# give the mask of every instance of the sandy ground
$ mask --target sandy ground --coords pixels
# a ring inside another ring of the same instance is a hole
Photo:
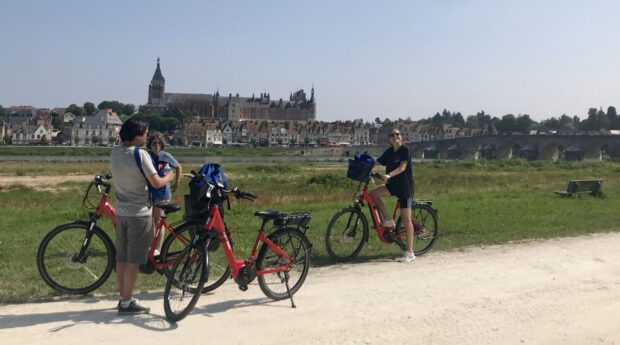
[[[142,292],[138,297],[153,310],[150,315],[118,317],[115,308],[116,296],[71,298],[56,302],[0,306],[0,344],[288,344],[620,344],[620,234],[598,235],[493,247],[471,248],[457,252],[432,252],[410,264],[401,264],[390,260],[312,268],[305,284],[295,297],[296,309],[291,308],[288,300],[275,302],[266,299],[254,283],[246,293],[241,291],[229,281],[212,294],[202,296],[192,314],[177,324],[169,324],[164,316],[161,292]]]
[[[57,176],[59,175],[48,176],[42,175],[44,176],[0,176],[0,186],[23,185],[25,186],[43,189],[53,189],[57,188],[57,185],[63,182],[84,182],[91,181],[94,177],[94,175],[71,175]]]

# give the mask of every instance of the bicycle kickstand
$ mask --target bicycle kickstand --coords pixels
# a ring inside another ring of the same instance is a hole
[[[288,295],[291,301],[292,307],[292,308],[296,308],[296,306],[293,299],[289,286],[288,281],[289,275],[287,271],[284,271],[285,283],[285,287],[286,285]]]

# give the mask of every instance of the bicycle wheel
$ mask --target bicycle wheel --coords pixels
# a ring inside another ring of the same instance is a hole
[[[37,253],[37,267],[44,281],[52,288],[61,292],[77,294],[85,294],[93,291],[100,287],[109,277],[113,270],[115,259],[115,251],[113,243],[104,231],[96,226],[92,229],[91,237],[83,257],[78,257],[86,237],[89,232],[89,226],[87,222],[77,221],[58,226],[48,233],[43,239],[39,246]]]
[[[208,255],[203,242],[199,241],[196,245],[189,245],[183,252],[173,266],[168,277],[164,294],[164,308],[167,319],[172,322],[176,322],[181,320],[189,314],[199,299],[206,280],[208,275]]]
[[[288,271],[265,274],[257,277],[259,286],[266,296],[274,300],[281,300],[289,297],[286,286],[286,281],[287,277],[291,295],[298,291],[305,280],[309,270],[310,260],[310,248],[311,246],[307,237],[298,230],[294,228],[282,228],[268,237],[285,252],[289,255],[292,260],[292,265]],[[262,270],[278,268],[287,263],[287,260],[276,253],[264,242],[259,252],[256,262],[257,270]]]
[[[162,262],[176,261],[176,259],[183,251],[194,235],[203,228],[203,223],[183,223],[175,230],[176,236],[169,234],[166,238],[162,246],[161,257]],[[209,277],[201,293],[205,293],[215,289],[222,285],[230,276],[230,269],[225,255],[217,239],[212,239],[208,249],[209,253]],[[168,277],[170,269],[167,267],[163,270]]]
[[[368,237],[368,222],[364,214],[359,210],[353,207],[349,207],[341,210],[334,215],[328,226],[325,237],[325,243],[327,251],[330,257],[337,261],[343,262],[351,260],[357,256],[362,249]]]
[[[414,254],[419,256],[424,254],[431,250],[434,245],[439,233],[438,218],[436,211],[431,206],[423,204],[414,204],[411,211],[413,217],[418,220],[417,225],[414,221]],[[405,230],[401,225],[401,219],[399,215],[396,224],[396,231],[397,235],[405,231]]]

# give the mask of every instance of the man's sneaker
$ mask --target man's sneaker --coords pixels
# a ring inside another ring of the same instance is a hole
[[[138,301],[133,299],[127,307],[123,307],[121,302],[120,306],[119,304],[118,313],[120,315],[128,315],[147,314],[150,312],[150,308],[139,305]]]
[[[383,220],[382,221],[382,226],[385,227],[389,227],[394,228],[396,226],[394,221],[391,219],[385,219]]]
[[[415,255],[411,252],[404,251],[402,256],[397,259],[397,261],[405,263],[411,262],[411,261],[415,260]]]

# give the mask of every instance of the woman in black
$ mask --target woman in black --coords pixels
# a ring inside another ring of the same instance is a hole
[[[395,227],[394,219],[393,221],[387,212],[383,203],[380,198],[388,196],[396,196],[399,200],[401,220],[406,230],[407,240],[407,250],[398,260],[402,262],[410,262],[415,259],[413,252],[413,230],[411,210],[414,190],[411,156],[408,148],[403,145],[401,134],[398,129],[393,129],[389,135],[391,147],[386,150],[377,160],[378,163],[386,166],[386,174],[381,177],[386,184],[377,187],[370,191],[370,195],[373,199],[382,218],[382,226],[387,227]]]

